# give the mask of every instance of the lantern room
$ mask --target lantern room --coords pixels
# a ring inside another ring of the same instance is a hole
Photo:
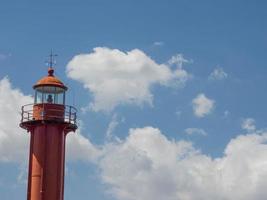
[[[38,81],[33,87],[35,91],[34,105],[35,104],[40,104],[45,103],[54,104],[58,104],[65,105],[65,93],[67,89],[67,88],[59,79],[54,76],[54,72],[53,68],[50,67],[48,70],[48,76],[45,77]]]
[[[33,87],[35,93],[34,96],[34,100],[33,104],[28,104],[22,107],[22,113],[21,126],[25,128],[30,124],[35,123],[38,121],[46,121],[52,123],[62,123],[62,122],[70,124],[71,129],[77,129],[76,122],[76,110],[73,106],[65,105],[65,95],[68,88],[58,78],[54,76],[54,70],[51,66],[48,69],[48,74],[37,82]]]

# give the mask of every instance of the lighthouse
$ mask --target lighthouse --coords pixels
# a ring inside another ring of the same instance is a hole
[[[33,103],[22,106],[22,115],[20,127],[25,129],[29,132],[30,136],[29,164],[28,179],[27,200],[64,200],[64,176],[65,154],[65,145],[66,137],[69,132],[73,132],[77,129],[76,120],[76,109],[73,107],[65,104],[65,100],[67,89],[66,85],[54,75],[53,62],[53,55],[51,54],[51,60],[47,75],[41,79],[33,86],[34,92],[34,101]]]

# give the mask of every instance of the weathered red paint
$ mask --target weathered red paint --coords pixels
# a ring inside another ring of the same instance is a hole
[[[28,187],[28,200],[63,200],[64,188],[64,171],[65,149],[65,140],[66,136],[69,131],[65,125],[59,124],[40,124],[35,125],[30,131],[31,135],[31,142],[29,158],[29,164]]]
[[[60,121],[64,121],[64,115],[65,107],[64,105],[56,104],[45,103],[47,104],[40,103],[42,104],[35,104],[33,107],[33,116],[35,120],[51,120]]]

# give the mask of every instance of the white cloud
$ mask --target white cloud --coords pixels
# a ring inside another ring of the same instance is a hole
[[[109,124],[108,125],[107,132],[106,130],[106,135],[107,139],[111,139],[112,138],[112,134],[118,125],[122,122],[124,122],[124,118],[118,118],[117,114],[113,114],[112,117],[112,118]]]
[[[91,53],[77,55],[67,64],[67,75],[71,78],[80,82],[93,94],[93,101],[88,108],[97,111],[112,111],[117,106],[123,104],[129,104],[142,105],[145,103],[151,105],[153,104],[153,95],[151,92],[151,87],[156,84],[168,86],[173,85],[183,86],[190,76],[182,67],[181,63],[186,61],[179,61],[179,65],[172,60],[172,64],[177,64],[176,69],[172,70],[170,66],[166,64],[158,64],[142,51],[138,49],[136,49],[126,52],[121,51],[117,49],[111,49],[104,47],[96,47]]]
[[[105,153],[99,164],[103,181],[111,186],[111,193],[118,199],[132,200],[133,199],[137,200],[145,199],[149,200],[164,199],[170,199],[171,196],[176,197],[172,190],[176,190],[171,168],[175,168],[171,163],[178,158],[185,156],[185,154],[189,153],[192,148],[191,144],[182,141],[177,143],[169,141],[161,134],[159,130],[149,127],[140,129],[131,129],[128,138],[124,141],[113,144],[111,143],[105,147]],[[168,166],[173,167],[168,169]]]
[[[267,188],[267,143],[267,133],[243,135],[231,140],[227,146],[224,154],[221,158],[214,159],[202,153],[194,148],[190,142],[170,140],[163,135],[160,130],[150,127],[131,129],[129,135],[126,139],[119,142],[106,144],[103,155],[98,164],[101,170],[102,181],[110,187],[109,191],[117,200],[175,200],[179,199],[184,200],[234,200],[238,199],[247,200],[265,200],[267,196],[266,186]]]
[[[106,132],[106,136],[107,138],[111,138],[112,134],[112,133],[118,125],[119,123],[117,119],[117,117],[115,113],[112,117],[112,119],[109,124]]]
[[[205,130],[198,128],[188,128],[186,129],[185,130],[186,134],[191,135],[199,135],[206,136],[207,134]]]
[[[170,60],[167,62],[171,65],[175,65],[179,68],[182,68],[184,63],[189,63],[193,61],[190,61],[184,58],[183,54],[175,54],[177,55],[172,56]]]
[[[224,69],[220,67],[216,67],[213,72],[209,75],[209,79],[212,80],[222,80],[227,78],[228,76],[228,74],[223,70]]]
[[[155,46],[163,46],[165,43],[161,41],[157,41],[152,44]]]
[[[68,161],[77,161],[96,162],[96,161],[101,154],[101,149],[92,144],[90,140],[81,134],[79,128],[78,131],[76,133],[72,133],[68,134],[66,141],[66,157]]]
[[[27,165],[26,161],[25,159],[25,163],[21,164],[19,167],[19,173],[17,177],[17,184],[22,184],[26,185],[28,180],[28,163]]]
[[[29,133],[28,133],[19,127],[20,119],[21,119],[20,115],[21,107],[22,105],[27,104],[33,101],[32,97],[23,94],[20,90],[12,88],[9,79],[6,77],[0,80],[0,162],[4,162],[17,161],[21,162],[27,158],[28,147],[29,141]]]
[[[215,101],[205,96],[205,94],[201,93],[202,94],[198,94],[196,98],[194,98],[192,102],[193,104],[193,108],[195,116],[200,117],[204,117],[206,115],[210,114],[214,108]]]
[[[249,132],[257,130],[256,129],[255,120],[252,118],[247,118],[243,120],[241,125],[242,129],[243,129]]]

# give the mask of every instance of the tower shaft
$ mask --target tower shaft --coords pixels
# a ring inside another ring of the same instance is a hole
[[[29,158],[29,164],[28,187],[28,195],[27,200],[63,200],[64,190],[64,177],[65,143],[65,137],[67,133],[65,129],[64,125],[52,124],[42,124],[34,126],[31,131],[31,138]]]

